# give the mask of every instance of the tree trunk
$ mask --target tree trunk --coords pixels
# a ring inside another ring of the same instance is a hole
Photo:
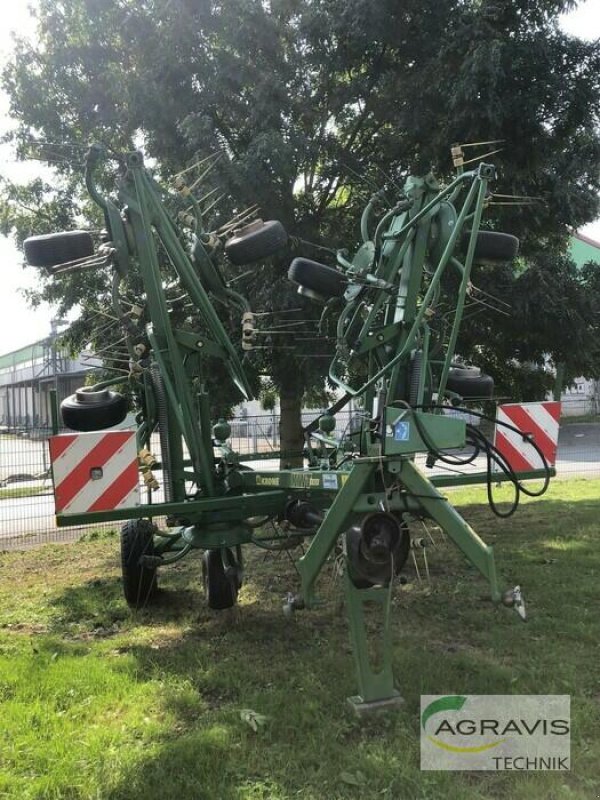
[[[304,438],[302,430],[301,413],[302,408],[303,392],[298,390],[282,387],[280,397],[280,447],[281,451],[280,468],[303,467],[303,456]]]

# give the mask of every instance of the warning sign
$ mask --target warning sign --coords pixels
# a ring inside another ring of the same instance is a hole
[[[542,453],[548,465],[555,466],[556,460],[561,404],[556,401],[515,404],[505,404],[498,407],[496,416],[495,445],[515,472],[522,472],[543,469],[544,463],[536,449],[531,443],[532,440]],[[507,427],[501,423],[511,426]]]
[[[112,431],[75,434],[64,434],[51,437],[49,441],[53,475],[56,512],[90,512],[130,507],[139,505],[139,482],[135,431]]]

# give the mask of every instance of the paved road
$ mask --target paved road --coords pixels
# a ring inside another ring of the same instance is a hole
[[[579,477],[600,478],[600,425],[596,423],[574,423],[563,426],[560,431],[557,464],[557,474],[559,478]],[[7,540],[13,537],[44,532],[54,529],[54,505],[49,481],[11,484],[11,486],[29,486],[44,487],[47,494],[31,497],[0,500],[0,540]],[[18,464],[19,470],[29,474],[33,473],[33,467],[39,467],[40,473],[45,464],[40,442],[28,442],[21,439],[18,444],[23,454]],[[270,459],[250,463],[254,469],[273,470],[278,469],[278,461]],[[482,472],[486,466],[481,458],[468,471]],[[10,444],[11,454],[19,448],[14,444]],[[0,467],[0,481],[6,477]]]
[[[600,423],[572,423],[562,427],[559,432],[557,469],[560,476],[578,475],[585,477],[600,477]]]
[[[4,481],[11,476],[27,475],[36,476],[45,472],[49,467],[49,461],[48,446],[46,440],[32,440],[22,437],[7,435],[0,435],[0,482]]]

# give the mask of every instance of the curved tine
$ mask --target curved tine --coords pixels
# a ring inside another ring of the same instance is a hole
[[[215,152],[217,153],[212,153],[204,158],[196,162],[190,166],[177,173],[173,177],[174,179],[182,176],[198,168],[204,166],[208,162],[212,160],[216,161],[223,157],[223,153],[219,152]]]
[[[90,257],[82,259],[78,259],[70,262],[66,262],[49,268],[52,274],[59,274],[65,272],[74,271],[78,269],[87,269],[95,267],[100,267],[107,266],[110,262],[110,256],[103,256],[101,257]]]
[[[494,295],[485,291],[479,287],[471,283],[471,290],[476,292],[498,303],[507,307],[507,308],[511,308],[512,306]]]
[[[220,152],[209,165],[202,173],[199,177],[195,179],[193,183],[189,187],[190,191],[196,188],[206,177],[213,169],[223,156]]]
[[[232,229],[238,226],[251,217],[259,211],[259,206],[256,204],[241,212],[240,212],[227,222],[220,226],[217,230],[217,235],[225,235]]]
[[[500,144],[505,142],[505,139],[498,139],[496,140],[491,140],[478,142],[464,143],[460,145],[463,148],[492,145],[493,144]]]
[[[366,185],[373,191],[375,192],[379,191],[380,187],[378,186],[364,175],[362,175],[355,170],[348,164],[342,161],[341,163],[342,168],[346,169]]]

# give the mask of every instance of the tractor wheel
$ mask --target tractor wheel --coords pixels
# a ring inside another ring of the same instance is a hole
[[[237,266],[249,264],[269,257],[285,246],[288,240],[287,234],[283,226],[279,221],[273,220],[262,223],[258,228],[254,223],[241,229],[239,233],[225,243],[224,250],[230,261]]]
[[[107,389],[93,390],[83,386],[61,403],[61,412],[64,424],[70,429],[84,432],[101,430],[119,424],[125,419],[128,409],[127,399],[122,395]]]
[[[456,393],[465,399],[488,398],[493,395],[494,385],[494,381],[492,377],[482,372],[479,368],[472,366],[450,367],[446,388],[451,391]]]
[[[154,540],[155,526],[148,520],[142,519],[128,520],[121,528],[121,561],[124,595],[129,606],[136,609],[143,608],[154,599],[157,589],[156,567],[150,567],[140,564],[141,556],[154,554]]]
[[[24,250],[26,261],[31,266],[48,268],[94,255],[94,247],[91,235],[85,231],[71,231],[31,237],[24,241]]]
[[[307,289],[325,299],[343,296],[348,284],[347,279],[337,270],[329,266],[304,258],[295,258],[289,267],[288,278],[301,287]]]
[[[235,570],[235,561],[232,551],[227,547],[222,550],[209,550],[204,553],[202,567],[204,588],[208,607],[215,610],[221,610],[233,607],[236,602],[240,586],[236,574],[227,574],[223,562],[224,557],[229,567]]]
[[[513,235],[505,233],[488,231],[479,231],[476,243],[474,257],[475,262],[484,261],[504,262],[511,261],[516,257],[519,247],[519,239]]]

